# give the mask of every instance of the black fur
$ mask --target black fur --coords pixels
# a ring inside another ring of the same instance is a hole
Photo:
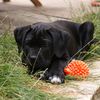
[[[28,66],[28,72],[29,74],[33,74],[38,70],[43,70],[47,68],[49,68],[48,69],[45,74],[44,77],[46,80],[50,80],[50,77],[56,76],[60,78],[61,82],[64,82],[64,74],[63,70],[66,65],[67,61],[71,60],[70,59],[73,55],[90,41],[93,39],[94,27],[93,23],[91,22],[86,22],[81,24],[67,21],[63,20],[59,20],[51,23],[45,23],[41,22],[30,25],[24,27],[16,28],[14,32],[15,39],[17,43],[18,47],[18,50],[19,54],[22,50],[23,51],[22,58],[22,62]],[[91,43],[83,49],[83,51],[87,51],[90,47]]]

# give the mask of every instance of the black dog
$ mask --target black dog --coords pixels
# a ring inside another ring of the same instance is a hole
[[[19,54],[22,50],[23,51],[22,58],[22,62],[28,66],[28,70],[29,74],[33,74],[38,70],[45,70],[47,67],[48,69],[44,75],[44,79],[48,80],[52,83],[60,83],[64,82],[64,72],[63,70],[66,65],[66,63],[72,58],[70,57],[76,58],[76,56],[73,57],[80,49],[84,47],[83,51],[87,51],[90,47],[91,43],[89,45],[85,46],[87,43],[93,39],[94,27],[93,23],[91,22],[86,22],[81,24],[67,21],[63,20],[59,20],[51,23],[45,23],[41,22],[26,26],[15,29],[14,34],[16,42],[17,42]]]

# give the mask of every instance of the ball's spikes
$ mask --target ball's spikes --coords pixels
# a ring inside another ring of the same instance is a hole
[[[89,69],[86,63],[80,60],[73,60],[68,64],[69,65],[65,67],[64,70],[65,75],[69,75],[72,76],[76,78],[86,78],[89,74]]]

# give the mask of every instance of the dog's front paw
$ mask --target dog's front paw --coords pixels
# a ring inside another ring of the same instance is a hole
[[[49,81],[53,84],[59,84],[64,83],[64,78],[62,78],[56,75],[51,76],[49,77]]]

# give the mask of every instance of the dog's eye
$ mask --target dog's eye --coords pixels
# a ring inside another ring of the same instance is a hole
[[[42,39],[39,43],[40,47],[48,47],[50,43],[50,40],[48,39]]]
[[[33,40],[27,40],[25,43],[26,45],[32,48],[39,48],[44,47],[48,47],[50,43],[50,40],[43,37],[43,39],[41,36],[41,38]]]
[[[29,41],[25,42],[25,45],[30,47],[34,47],[34,43],[31,42],[33,41]]]

